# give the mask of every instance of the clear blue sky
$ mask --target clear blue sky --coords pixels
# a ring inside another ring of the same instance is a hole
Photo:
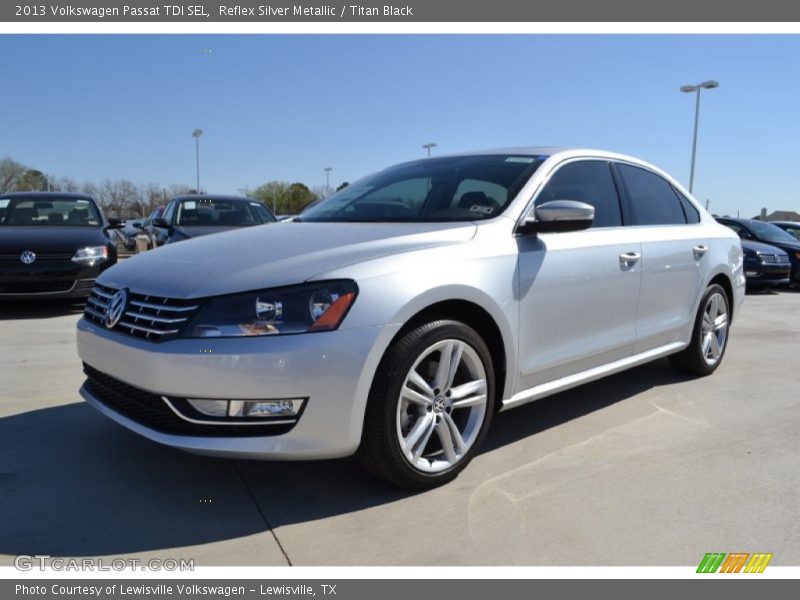
[[[331,184],[354,179],[390,164],[424,155],[420,144],[436,141],[435,153],[521,145],[589,146],[630,153],[655,163],[688,184],[694,98],[678,91],[679,85],[717,78],[721,87],[703,94],[695,192],[715,212],[752,216],[762,207],[800,210],[797,176],[800,135],[800,36],[702,36],[391,35],[364,36],[346,35],[112,35],[0,35],[3,87],[0,103],[0,157],[8,156],[45,172],[85,180],[128,178],[136,183],[195,184],[194,128],[201,128],[201,186],[211,192],[230,193],[274,179],[323,185],[325,166],[333,167]]]

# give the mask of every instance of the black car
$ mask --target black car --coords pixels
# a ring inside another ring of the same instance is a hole
[[[154,218],[152,222],[155,229],[160,231],[165,243],[173,243],[187,239],[243,227],[274,223],[276,219],[263,203],[245,197],[214,195],[181,195],[170,200],[161,218]]]
[[[0,299],[43,298],[71,298],[88,296],[97,276],[117,260],[116,246],[110,232],[124,225],[121,219],[105,219],[92,196],[54,192],[18,192],[0,195]]]
[[[134,237],[134,249],[136,253],[144,252],[155,248],[163,244],[165,240],[165,235],[163,231],[154,227],[154,221],[161,218],[165,208],[163,205],[155,208],[147,218],[141,224],[134,223],[132,227],[138,230]]]
[[[757,241],[779,248],[788,254],[791,265],[791,282],[795,283],[800,282],[800,241],[782,229],[770,223],[756,220],[732,218],[728,217],[717,217],[716,220],[720,223],[727,226],[736,232],[742,240]]]
[[[779,248],[766,244],[749,240],[742,240],[742,246],[744,258],[744,269],[747,287],[754,288],[769,287],[788,284],[790,282],[791,266],[788,254]]]
[[[141,231],[141,226],[146,220],[142,218],[137,219],[127,220],[124,228],[117,231],[120,242],[126,251],[134,251],[136,246],[136,237]]]

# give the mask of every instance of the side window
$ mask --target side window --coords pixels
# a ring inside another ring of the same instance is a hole
[[[595,206],[595,217],[592,228],[622,226],[622,219],[619,199],[615,183],[608,163],[601,161],[580,161],[566,164],[558,169],[553,175],[537,197],[535,204],[539,205],[545,202],[562,199],[579,201]]]
[[[686,222],[690,224],[696,224],[700,222],[700,215],[698,211],[688,198],[687,198],[677,190],[673,188],[679,199],[686,219]]]
[[[662,225],[685,224],[687,220],[679,198],[670,184],[660,176],[644,169],[620,163],[617,167],[628,192],[631,202],[634,220],[636,225]]]

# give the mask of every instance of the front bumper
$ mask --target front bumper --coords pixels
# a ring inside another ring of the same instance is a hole
[[[91,267],[79,265],[68,260],[62,261],[42,261],[31,266],[21,264],[0,264],[0,299],[15,300],[19,299],[54,298],[84,298],[89,295],[96,279],[103,271],[115,263],[115,258]]]
[[[123,414],[105,402],[85,383],[80,394],[101,412],[129,429],[154,441],[200,454],[257,459],[313,459],[341,457],[352,454],[358,448],[368,392],[386,340],[391,338],[400,326],[374,327],[308,334],[253,338],[178,339],[161,343],[155,343],[112,331],[82,319],[78,323],[78,355],[90,367],[119,381],[154,395],[166,397],[228,399],[309,398],[299,419],[288,432],[275,435],[226,435],[225,425],[219,425],[219,435],[209,435],[207,429],[193,436],[190,428],[180,435],[157,430],[130,414]]]
[[[790,283],[790,278],[791,268],[789,264],[776,264],[750,263],[746,262],[744,268],[746,276],[746,282],[748,287],[775,286]]]

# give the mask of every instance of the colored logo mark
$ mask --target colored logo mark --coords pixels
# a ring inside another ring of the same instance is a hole
[[[696,572],[699,573],[763,573],[773,556],[773,553],[706,553],[699,565]]]

